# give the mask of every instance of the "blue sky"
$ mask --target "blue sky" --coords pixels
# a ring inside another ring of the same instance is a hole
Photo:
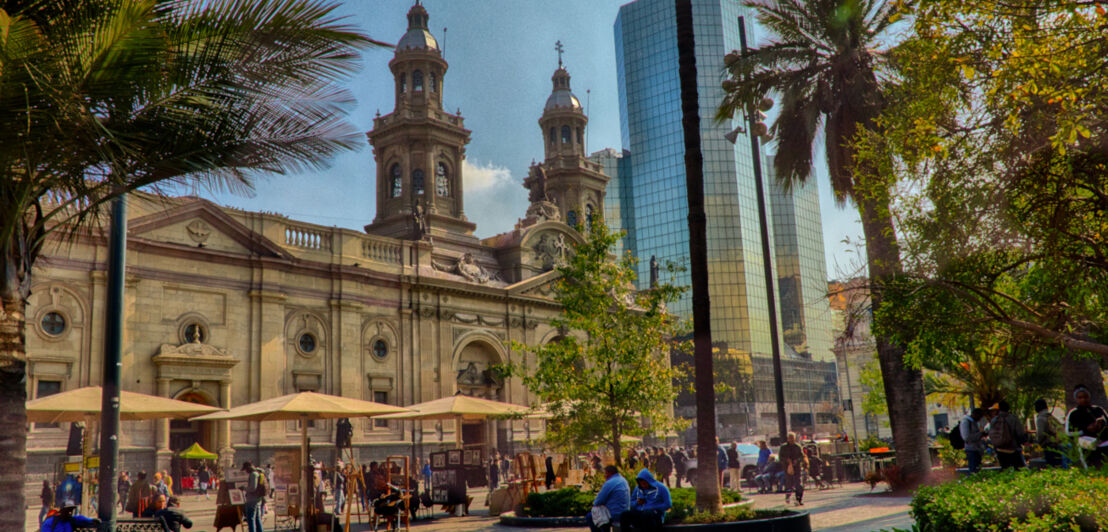
[[[450,66],[444,78],[444,107],[452,112],[460,109],[473,136],[467,150],[468,166],[464,168],[466,212],[481,238],[509,230],[526,209],[526,192],[520,185],[532,160],[542,160],[543,147],[537,122],[551,87],[550,78],[558,63],[554,43],[560,39],[565,45],[564,62],[572,77],[572,89],[586,107],[590,120],[587,138],[589,152],[609,147],[621,148],[613,27],[622,0],[425,0],[431,27]],[[246,209],[277,212],[298,220],[359,230],[373,219],[375,166],[368,142],[359,150],[336,157],[329,169],[312,173],[267,176],[258,180],[253,197],[203,194],[219,203]],[[349,118],[361,130],[369,131],[375,113],[388,114],[393,108],[393,82],[387,66],[393,51],[373,48],[364,54],[363,69],[346,84],[358,101]],[[829,278],[837,278],[852,272],[858,256],[844,240],[859,241],[862,231],[854,208],[841,209],[833,205],[821,152],[818,174]],[[348,22],[375,39],[395,43],[405,32],[411,0],[347,0],[340,10]]]

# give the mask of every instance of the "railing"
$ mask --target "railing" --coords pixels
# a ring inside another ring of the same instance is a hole
[[[400,264],[402,259],[401,247],[398,243],[392,242],[387,242],[368,239],[364,239],[362,245],[362,252],[363,256],[372,260],[388,263]]]
[[[291,246],[312,250],[327,251],[331,251],[331,237],[330,232],[301,226],[290,225],[286,225],[285,232],[285,244]]]

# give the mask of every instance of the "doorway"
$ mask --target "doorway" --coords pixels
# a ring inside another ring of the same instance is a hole
[[[169,447],[175,453],[180,452],[193,444],[197,443],[206,450],[213,452],[214,442],[212,422],[181,420],[174,419],[170,421],[169,434]],[[205,396],[195,391],[188,391],[175,398],[182,401],[209,406],[213,406]]]

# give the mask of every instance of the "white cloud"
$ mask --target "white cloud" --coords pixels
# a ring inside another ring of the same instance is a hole
[[[485,163],[467,160],[463,161],[462,174],[466,217],[477,225],[476,235],[482,238],[511,230],[517,220],[523,216],[527,207],[527,192],[522,186],[522,180],[513,178],[509,169],[491,162]]]
[[[463,163],[464,194],[469,198],[471,194],[480,193],[493,188],[510,186],[513,182],[510,172],[507,168],[490,163],[470,162],[467,158]]]

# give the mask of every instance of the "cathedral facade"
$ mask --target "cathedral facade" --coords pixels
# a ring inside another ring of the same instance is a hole
[[[585,159],[583,129],[587,120],[561,65],[554,74],[552,91],[539,121],[545,145],[545,161],[532,166],[524,183],[531,193],[527,214],[511,231],[480,240],[464,214],[462,163],[470,136],[462,117],[441,108],[448,66],[427,26],[428,12],[418,3],[408,12],[408,30],[398,42],[390,68],[395,80],[395,110],[375,119],[369,138],[376,164],[376,216],[363,232],[300,222],[277,214],[236,210],[194,197],[165,198],[136,193],[129,197],[122,389],[227,408],[300,391],[315,391],[405,406],[459,393],[530,405],[537,401],[516,378],[501,379],[490,367],[524,356],[509,349],[510,341],[537,344],[552,341],[561,334],[548,323],[560,310],[549,292],[557,266],[583,237],[574,227],[602,209],[606,178],[600,165]],[[106,232],[90,231],[71,240],[49,244],[37,266],[28,311],[28,398],[101,383],[108,247]],[[138,421],[122,423],[122,470],[167,469],[174,453],[195,442],[219,454],[224,465],[249,459],[265,463],[277,450],[298,447],[300,430],[295,422],[237,422]],[[516,420],[469,423],[355,419],[353,445],[360,460],[466,442],[507,449],[541,434],[541,421]],[[65,459],[68,424],[31,424],[28,445],[28,487],[52,477]],[[307,428],[318,459],[332,456],[335,431],[331,421],[316,421]]]

